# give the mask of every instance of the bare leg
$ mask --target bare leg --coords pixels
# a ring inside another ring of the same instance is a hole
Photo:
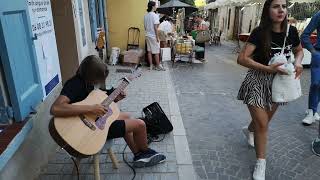
[[[157,68],[160,64],[160,59],[159,54],[155,54],[154,57],[155,55],[155,60]]]
[[[152,57],[152,54],[149,50],[148,52],[148,61],[150,65],[150,68],[153,64]]]
[[[121,120],[130,119],[131,117],[130,113],[124,112],[120,112],[119,117],[118,116],[117,120]]]
[[[268,112],[267,110],[252,106],[248,106],[251,116],[254,122],[254,129],[255,127],[254,135],[255,145],[256,155],[257,159],[265,159],[266,155],[266,151],[267,137],[268,127],[269,119]]]
[[[139,150],[134,141],[133,134],[134,133],[126,133],[124,137],[125,140],[131,151],[135,154],[139,152]]]
[[[269,124],[272,119],[278,107],[278,105],[277,104],[273,104],[272,109],[272,110],[267,112],[268,114],[269,122]]]
[[[146,127],[145,122],[139,119],[125,119],[126,129],[126,134],[124,138],[132,152],[135,153],[136,153],[140,151],[145,151],[148,149],[147,138]]]
[[[267,112],[268,114],[269,122],[270,122],[278,107],[278,105],[277,104],[273,104],[272,109],[272,110]],[[250,125],[249,123],[248,129],[250,132],[254,132],[254,121],[251,120]]]

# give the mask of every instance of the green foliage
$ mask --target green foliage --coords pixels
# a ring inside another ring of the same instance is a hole
[[[291,16],[298,20],[304,20],[304,19],[312,17],[313,15],[319,11],[320,7],[320,2],[317,2],[313,3],[297,3],[292,7],[294,8],[290,9]]]

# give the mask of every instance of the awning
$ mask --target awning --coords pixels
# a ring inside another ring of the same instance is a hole
[[[291,0],[291,3],[297,3],[295,2],[300,3],[310,3],[315,2],[320,0]]]
[[[266,1],[264,0],[215,0],[217,1],[207,4],[204,8],[205,10],[212,9],[216,9],[223,6],[244,6],[249,5],[255,3],[263,3]],[[310,3],[315,2],[320,0],[291,0],[292,3],[303,3],[305,2]]]
[[[215,2],[209,3],[209,4],[205,6],[205,10],[211,9],[215,9],[223,6],[242,6],[249,5],[255,3],[262,3],[265,1],[263,0],[216,0]]]

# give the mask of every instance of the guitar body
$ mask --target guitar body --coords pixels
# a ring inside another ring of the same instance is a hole
[[[71,155],[75,157],[84,157],[96,154],[102,149],[106,141],[110,125],[119,117],[120,111],[116,104],[112,102],[109,107],[109,110],[107,114],[99,119],[95,116],[89,115],[84,114],[83,116],[61,117],[55,117],[50,121],[49,128],[50,133],[54,140]],[[108,96],[104,91],[98,90],[93,90],[86,99],[80,102],[74,103],[74,105],[88,105],[101,104]],[[91,128],[83,122],[83,119],[90,123],[92,127]]]

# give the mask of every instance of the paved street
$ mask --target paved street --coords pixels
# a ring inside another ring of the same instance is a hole
[[[236,64],[236,54],[232,53],[233,49],[231,44],[224,43],[221,47],[215,46],[207,47],[206,58],[209,61],[205,64],[194,64],[192,65],[179,63],[176,67],[170,70],[177,96],[183,121],[186,131],[194,167],[198,176],[202,180],[208,179],[213,180],[230,180],[251,179],[255,157],[255,152],[247,146],[245,139],[240,130],[249,123],[250,117],[247,108],[241,102],[236,100],[237,93],[241,83],[246,73],[246,69],[241,67]],[[267,180],[285,180],[289,179],[300,180],[320,180],[320,158],[312,154],[310,147],[311,142],[317,134],[317,124],[310,127],[303,127],[300,122],[304,116],[304,112],[307,106],[307,96],[310,76],[308,68],[303,75],[302,82],[304,96],[297,101],[280,108],[276,114],[270,127],[267,164]]]
[[[165,154],[168,158],[166,163],[150,168],[137,169],[137,180],[250,180],[255,160],[255,154],[253,149],[249,148],[241,131],[242,127],[248,125],[250,118],[246,106],[236,99],[238,89],[246,73],[246,69],[236,64],[236,54],[233,53],[234,47],[231,43],[225,43],[221,46],[207,47],[207,64],[178,63],[172,68],[170,63],[165,65],[170,69],[164,72],[149,71],[144,68],[144,75],[129,86],[128,91],[129,97],[120,104],[122,110],[131,112],[135,117],[140,117],[142,108],[154,101],[158,101],[172,122],[175,130],[168,135],[164,141],[159,143],[154,143],[150,146]],[[310,127],[303,127],[301,123],[307,103],[307,96],[310,76],[308,68],[303,75],[302,82],[304,96],[297,101],[280,108],[270,127],[267,164],[267,180],[320,180],[320,158],[312,154],[310,148],[310,143],[317,134],[317,127],[318,123]],[[59,150],[51,159],[48,165],[42,168],[41,174],[38,179],[45,180],[76,179],[72,174],[72,162],[65,152]],[[119,138],[112,148],[120,162],[120,168],[116,170],[112,169],[110,159],[106,154],[106,150],[103,150],[100,160],[101,179],[114,180],[127,180],[132,178],[132,171],[123,163],[121,155],[125,142]],[[93,168],[91,159],[82,161],[80,171],[81,179],[93,179]],[[127,69],[126,67],[110,66],[109,84],[116,85],[118,80],[126,73],[116,73],[116,69]],[[128,160],[132,161],[132,155],[128,149],[125,154]]]

